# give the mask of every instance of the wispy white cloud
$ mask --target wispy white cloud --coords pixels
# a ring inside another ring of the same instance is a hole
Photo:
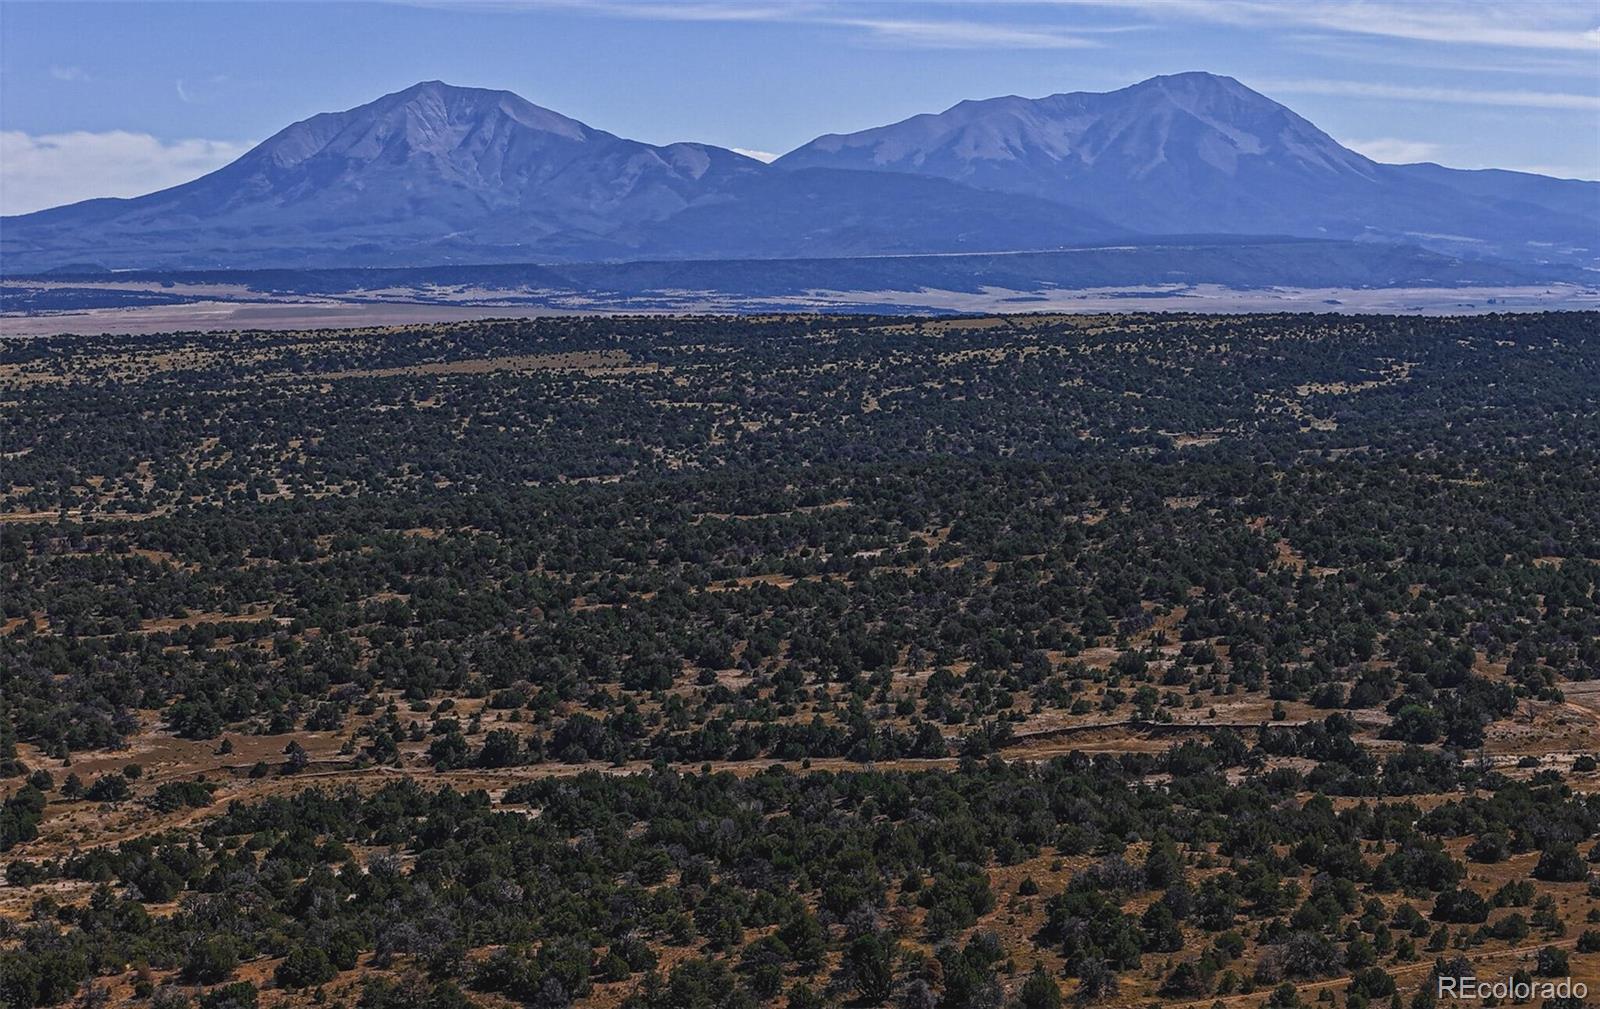
[[[1531,0],[1502,4],[1471,0],[1013,0],[1001,5],[969,0],[931,0],[926,6],[977,13],[961,17],[919,17],[905,13],[913,6],[901,0],[794,0],[782,4],[759,0],[694,0],[685,3],[645,0],[395,0],[413,5],[490,10],[559,9],[599,16],[664,21],[774,22],[836,26],[862,31],[869,40],[923,47],[1023,49],[1095,47],[1097,35],[1188,21],[1418,42],[1600,54],[1600,21],[1591,0]],[[1017,8],[1098,7],[1125,12],[1136,23],[1044,25],[1016,19]]]
[[[777,159],[778,154],[760,150],[737,147],[731,149],[736,153],[764,163],[769,163]]]
[[[1317,57],[1393,66],[1399,65],[1412,72],[1439,71],[1470,74],[1484,81],[1495,75],[1526,75],[1583,79],[1596,77],[1600,69],[1593,55],[1579,51],[1558,51],[1523,49],[1502,49],[1494,53],[1492,59],[1485,59],[1482,51],[1473,47],[1458,48],[1414,45],[1402,41],[1369,36],[1342,35],[1316,30],[1294,30],[1281,35],[1284,45]]]
[[[1269,92],[1297,93],[1453,104],[1600,111],[1600,95],[1559,92],[1400,85],[1369,81],[1314,79],[1269,79],[1249,82]]]
[[[487,11],[515,11],[533,8],[560,9],[610,16],[665,21],[786,21],[827,9],[828,4],[807,2],[771,3],[707,0],[700,2],[650,2],[646,0],[395,0],[408,6]]]
[[[1043,0],[1049,3],[1129,9],[1166,20],[1177,17],[1248,26],[1285,26],[1432,43],[1497,46],[1515,48],[1600,52],[1600,21],[1590,0],[1546,0],[1500,4],[1455,0],[1411,0],[1401,3],[1372,0],[1160,0]]]
[[[1101,43],[1075,32],[1048,27],[1003,24],[965,20],[938,20],[856,17],[827,17],[811,19],[815,23],[862,29],[874,40],[928,48],[973,49],[1069,49],[1098,47]]]
[[[186,104],[201,104],[214,98],[219,88],[229,83],[230,79],[228,75],[219,74],[204,78],[198,82],[189,79],[179,78],[174,83],[179,99]]]
[[[72,65],[52,65],[49,69],[50,76],[57,81],[68,82],[85,82],[90,80],[89,74],[80,67]]]
[[[411,5],[510,11],[535,9],[575,11],[596,16],[658,21],[765,22],[821,26],[854,30],[869,42],[917,48],[962,49],[1071,49],[1099,47],[1093,35],[1130,29],[1134,26],[1099,26],[1083,28],[1005,22],[980,5],[983,18],[922,18],[902,15],[906,5],[892,0],[846,3],[830,2],[756,3],[711,0],[689,3],[653,3],[634,0],[407,0]]]
[[[0,214],[13,215],[98,197],[132,197],[186,182],[225,165],[250,149],[250,143],[199,139],[164,142],[148,134],[119,131],[34,135],[21,131],[0,131],[0,168],[5,180],[0,189]]]
[[[1437,143],[1396,138],[1374,138],[1370,139],[1345,141],[1346,146],[1378,162],[1394,164],[1404,164],[1436,160],[1442,148]]]

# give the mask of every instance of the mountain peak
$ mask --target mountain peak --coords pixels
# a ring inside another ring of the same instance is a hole
[[[1152,87],[1170,87],[1236,89],[1258,94],[1230,76],[1212,73],[1207,71],[1192,70],[1163,75],[1157,75],[1135,84],[1123,90]]]
[[[512,91],[471,86],[455,85],[436,79],[416,83],[401,90],[383,96],[367,104],[367,106],[390,102],[411,102],[427,99],[438,99],[492,102],[507,98],[513,99],[520,103],[531,104]]]
[[[441,103],[460,110],[491,110],[499,108],[535,110],[550,115],[559,115],[535,104],[509,90],[456,85],[437,80],[431,80],[417,83],[399,91],[383,96],[356,109],[401,106],[415,106]]]
[[[1423,243],[1446,251],[1593,262],[1600,184],[1378,164],[1342,146],[1297,114],[1228,76],[1193,71],[1154,77],[1118,90],[976,100],[872,130],[820,137],[768,167],[731,151],[692,142],[657,146],[624,139],[499,90],[424,80],[354,108],[312,116],[281,131],[227,167],[189,183],[131,200],[99,200],[7,219],[0,245],[8,267],[24,262],[44,267],[103,258],[116,266],[225,265],[251,255],[256,263],[504,261],[615,257],[633,254],[814,254],[1036,248],[1133,234],[1270,234]]]
[[[511,92],[497,91],[469,86],[453,85],[438,79],[433,79],[416,83],[395,94],[409,95],[432,92],[482,92],[506,94]]]
[[[850,135],[823,137],[777,161],[785,168],[817,166],[931,174],[986,189],[1014,192],[1095,208],[1107,200],[1131,201],[1138,189],[1150,190],[1135,201],[1151,211],[1136,226],[1158,232],[1226,230],[1248,206],[1231,197],[1247,177],[1279,177],[1300,186],[1328,177],[1370,178],[1374,166],[1283,106],[1227,76],[1193,71],[1156,77],[1112,92],[1070,92],[1034,99],[1013,96],[961,103],[945,111]],[[1230,193],[1228,205],[1212,207],[1171,198],[1171,194],[1196,190],[1202,195]]]
[[[622,138],[530,102],[509,91],[457,86],[435,80],[417,83],[354,108],[319,114],[288,126],[224,168],[184,185],[128,201],[103,201],[80,214],[69,207],[40,212],[41,226],[107,236],[124,230],[139,234],[150,220],[202,222],[221,233],[248,234],[255,245],[288,250],[317,247],[328,233],[359,235],[362,247],[389,248],[397,258],[414,256],[416,247],[496,249],[500,258],[523,258],[533,246],[610,249],[608,235],[670,216],[763,166],[732,152],[693,143],[658,147]],[[196,227],[172,229],[173,235],[194,234]]]
[[[452,126],[481,126],[501,117],[526,128],[559,135],[575,141],[583,141],[600,134],[580,122],[528,101],[511,91],[452,85],[437,80],[419,83],[340,114],[356,119],[389,115],[410,116],[437,129]]]
[[[1293,115],[1284,106],[1232,77],[1201,71],[1187,71],[1174,74],[1155,76],[1119,90],[1102,94],[1086,93],[1109,102],[1119,96],[1132,99],[1151,99],[1170,103],[1183,108],[1213,108],[1230,102],[1234,109],[1278,110]]]

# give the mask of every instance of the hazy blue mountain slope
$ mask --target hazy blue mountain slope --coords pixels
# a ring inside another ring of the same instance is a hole
[[[1298,115],[1228,78],[1193,73],[1157,78],[1116,92],[962,102],[949,110],[854,134],[822,136],[769,166],[715,146],[686,143],[655,146],[617,137],[504,92],[424,83],[348,111],[316,115],[279,132],[235,162],[194,182],[133,199],[91,201],[0,220],[0,266],[11,275],[74,267],[169,269],[390,267],[531,262],[566,263],[645,259],[818,257],[1043,250],[1100,242],[1145,243],[1176,235],[1276,235],[1422,246],[1454,256],[1561,266],[1600,266],[1600,184],[1505,172],[1464,172],[1431,165],[1381,165],[1347,149]],[[1307,255],[1330,254],[1333,246],[1312,246]]]
[[[9,254],[33,258],[96,257],[118,265],[237,265],[239,260],[347,257],[356,262],[512,259],[544,254],[604,255],[614,251],[601,236],[622,227],[665,218],[741,176],[764,170],[760,163],[727,150],[693,143],[657,147],[616,137],[503,92],[453,87],[430,81],[345,112],[318,115],[283,130],[225,168],[188,184],[132,200],[97,200],[7,220],[4,239]]]
[[[1462,173],[1430,166],[1384,166],[1342,146],[1305,119],[1232,79],[1201,72],[1155,78],[1115,92],[1059,94],[1039,99],[1008,97],[959,103],[948,110],[857,133],[820,137],[778,160],[780,168],[825,167],[926,174],[996,191],[1028,194],[1085,208],[1125,227],[1151,233],[1271,233],[1323,237],[1400,240],[1519,258],[1593,262],[1600,242],[1595,222],[1600,183],[1568,183],[1515,173]]]
[[[625,238],[641,255],[670,257],[753,258],[1013,251],[1057,248],[1102,240],[1125,240],[1129,233],[1092,214],[1039,198],[981,191],[944,180],[910,175],[822,169],[808,169],[743,178],[730,186],[724,199],[705,201]]]

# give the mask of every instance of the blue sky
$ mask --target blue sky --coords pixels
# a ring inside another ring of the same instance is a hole
[[[131,195],[183,181],[219,166],[294,120],[359,104],[423,79],[502,88],[601,128],[653,143],[691,140],[778,154],[821,134],[868,128],[971,98],[1114,89],[1155,74],[1197,69],[1229,74],[1298,111],[1342,142],[1383,161],[1433,160],[1457,167],[1503,167],[1600,179],[1600,7],[1591,0],[1158,0],[1035,0],[1031,2],[918,2],[555,0],[383,3],[30,3],[0,2],[0,212],[15,213],[97,195]]]

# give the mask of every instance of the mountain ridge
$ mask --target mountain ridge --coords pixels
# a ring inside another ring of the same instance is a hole
[[[93,200],[4,219],[0,248],[9,274],[91,262],[117,269],[611,261],[647,258],[752,258],[998,252],[1188,233],[1277,235],[1415,244],[1452,255],[1591,266],[1600,261],[1600,185],[1499,171],[1466,172],[1429,165],[1387,166],[1349,150],[1293,111],[1227,77],[1193,72],[1154,78],[1113,92],[977,99],[871,130],[821,136],[768,165],[715,145],[684,142],[658,146],[626,139],[502,91],[425,81],[348,110],[320,113],[285,127],[229,165],[189,183],[127,200]]]
[[[958,103],[945,110],[850,134],[827,134],[777,159],[778,168],[825,167],[928,174],[991,190],[1024,194],[1101,210],[1114,222],[1137,232],[1285,233],[1313,237],[1415,241],[1451,253],[1510,255],[1518,259],[1559,254],[1564,261],[1593,263],[1600,245],[1600,182],[1561,187],[1553,178],[1531,185],[1517,173],[1483,176],[1451,169],[1382,164],[1348,149],[1295,112],[1228,77],[1193,72],[1152,78],[1112,92],[1071,92],[1030,99],[1014,96]]]
[[[358,215],[364,241],[425,242],[466,230],[474,230],[484,244],[510,246],[608,230],[617,226],[669,216],[727,180],[760,167],[760,162],[708,145],[683,144],[657,147],[621,138],[530,103],[512,93],[424,82],[347,111],[319,114],[286,127],[232,163],[192,182],[135,199],[72,205],[11,220],[110,227],[113,234],[169,219],[199,225],[209,220],[260,242],[292,245],[297,237],[316,233],[341,214]]]

